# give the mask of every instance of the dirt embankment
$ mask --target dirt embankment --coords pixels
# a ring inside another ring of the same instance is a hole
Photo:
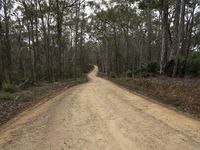
[[[85,78],[76,79],[68,80],[62,82],[46,83],[39,83],[38,86],[30,87],[24,90],[21,90],[14,95],[16,95],[14,100],[9,100],[3,101],[5,100],[0,100],[0,125],[4,124],[5,123],[11,118],[18,114],[24,110],[33,106],[39,102],[44,100],[45,99],[51,98],[55,96],[61,92],[64,88],[69,88],[78,84],[84,83],[88,81],[88,80],[85,76]]]
[[[192,115],[193,117],[200,118],[200,80],[198,79],[176,79],[168,78],[162,77],[164,78],[145,78],[131,79],[126,78],[108,79],[110,80],[117,84],[122,86],[130,90],[134,91],[152,98],[158,101],[159,102],[166,104],[175,108],[185,113]]]

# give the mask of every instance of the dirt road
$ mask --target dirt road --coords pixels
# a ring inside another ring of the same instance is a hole
[[[131,93],[103,79],[96,77],[97,67],[93,72],[89,74],[90,82],[82,85],[77,86],[65,91],[54,98],[30,110],[25,112],[2,128],[0,132],[0,149],[3,150],[83,150],[200,150],[200,122],[184,116],[174,111],[149,101],[145,98]]]

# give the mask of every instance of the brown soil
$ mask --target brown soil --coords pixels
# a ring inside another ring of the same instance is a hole
[[[168,105],[173,107],[176,109],[193,116],[193,117],[200,118],[200,80],[198,79],[175,79],[163,77],[159,77],[155,78],[142,78],[134,79],[126,78],[108,79],[110,80],[117,84],[122,86],[132,91],[134,91],[152,98],[157,101]]]
[[[39,85],[38,86],[30,87],[15,94],[16,96],[15,100],[4,101],[0,101],[0,125],[4,124],[5,123],[18,114],[24,110],[33,106],[42,100],[47,97],[50,98],[51,96],[51,98],[61,92],[64,88],[66,89],[81,83],[87,82],[87,78],[80,78],[82,79],[77,79],[69,80],[61,82],[49,83],[39,83]]]

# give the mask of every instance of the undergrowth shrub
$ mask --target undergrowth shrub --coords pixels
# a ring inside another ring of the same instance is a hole
[[[90,64],[89,64],[83,69],[83,73],[87,73],[91,71],[92,69],[93,71],[94,66]]]
[[[134,70],[134,72],[133,72],[135,76],[140,76],[145,77],[152,76],[158,73],[159,71],[159,63],[157,62],[146,62],[148,63],[143,63],[141,67],[141,68]]]
[[[133,74],[131,70],[128,70],[126,73],[126,77],[130,77],[129,78],[133,77]]]
[[[9,83],[3,82],[2,85],[2,90],[6,92],[13,93],[17,91],[17,88],[13,85]]]
[[[14,98],[14,95],[8,92],[6,92],[2,91],[1,93],[0,91],[0,101],[5,101],[14,100],[15,96]]]
[[[200,76],[200,52],[195,52],[191,54],[188,59],[186,67],[186,74],[189,75],[196,76]]]
[[[109,75],[110,78],[117,78],[117,76],[115,72],[110,72]]]
[[[69,79],[74,78],[78,78],[82,77],[83,74],[80,68],[76,68],[73,67],[65,69],[64,76],[65,78]]]
[[[147,72],[150,73],[157,73],[159,70],[159,64],[156,62],[147,62],[149,63],[145,63],[142,65],[142,69]]]

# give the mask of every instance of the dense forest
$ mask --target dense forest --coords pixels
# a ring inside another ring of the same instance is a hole
[[[87,70],[89,62],[90,46],[90,42],[86,41],[86,34],[87,20],[85,11],[86,3],[85,1],[53,0],[49,0],[45,1],[41,0],[1,0],[0,6],[1,10],[0,17],[0,57],[1,55],[0,64],[0,84],[4,81],[12,83],[19,83],[28,79],[36,82],[41,80],[54,81],[64,78],[68,78],[79,77]]]
[[[0,0],[0,85],[4,82],[18,84],[30,78],[35,82],[42,80],[53,81],[64,78],[69,78],[78,77],[88,70],[88,65],[97,63],[101,71],[112,76],[131,76],[139,75],[146,76],[152,73],[158,73],[174,77],[182,77],[186,75],[195,76],[199,75],[200,71],[200,21],[199,0],[104,0],[100,1],[82,0],[16,0]]]
[[[200,74],[200,55],[199,51],[200,45],[200,21],[199,0],[113,0],[109,1],[103,1],[100,3],[90,2],[96,13],[90,18],[91,30],[90,35],[95,38],[98,44],[98,63],[102,72],[112,76],[146,76],[156,73],[173,77],[184,77],[185,75],[196,76]]]

